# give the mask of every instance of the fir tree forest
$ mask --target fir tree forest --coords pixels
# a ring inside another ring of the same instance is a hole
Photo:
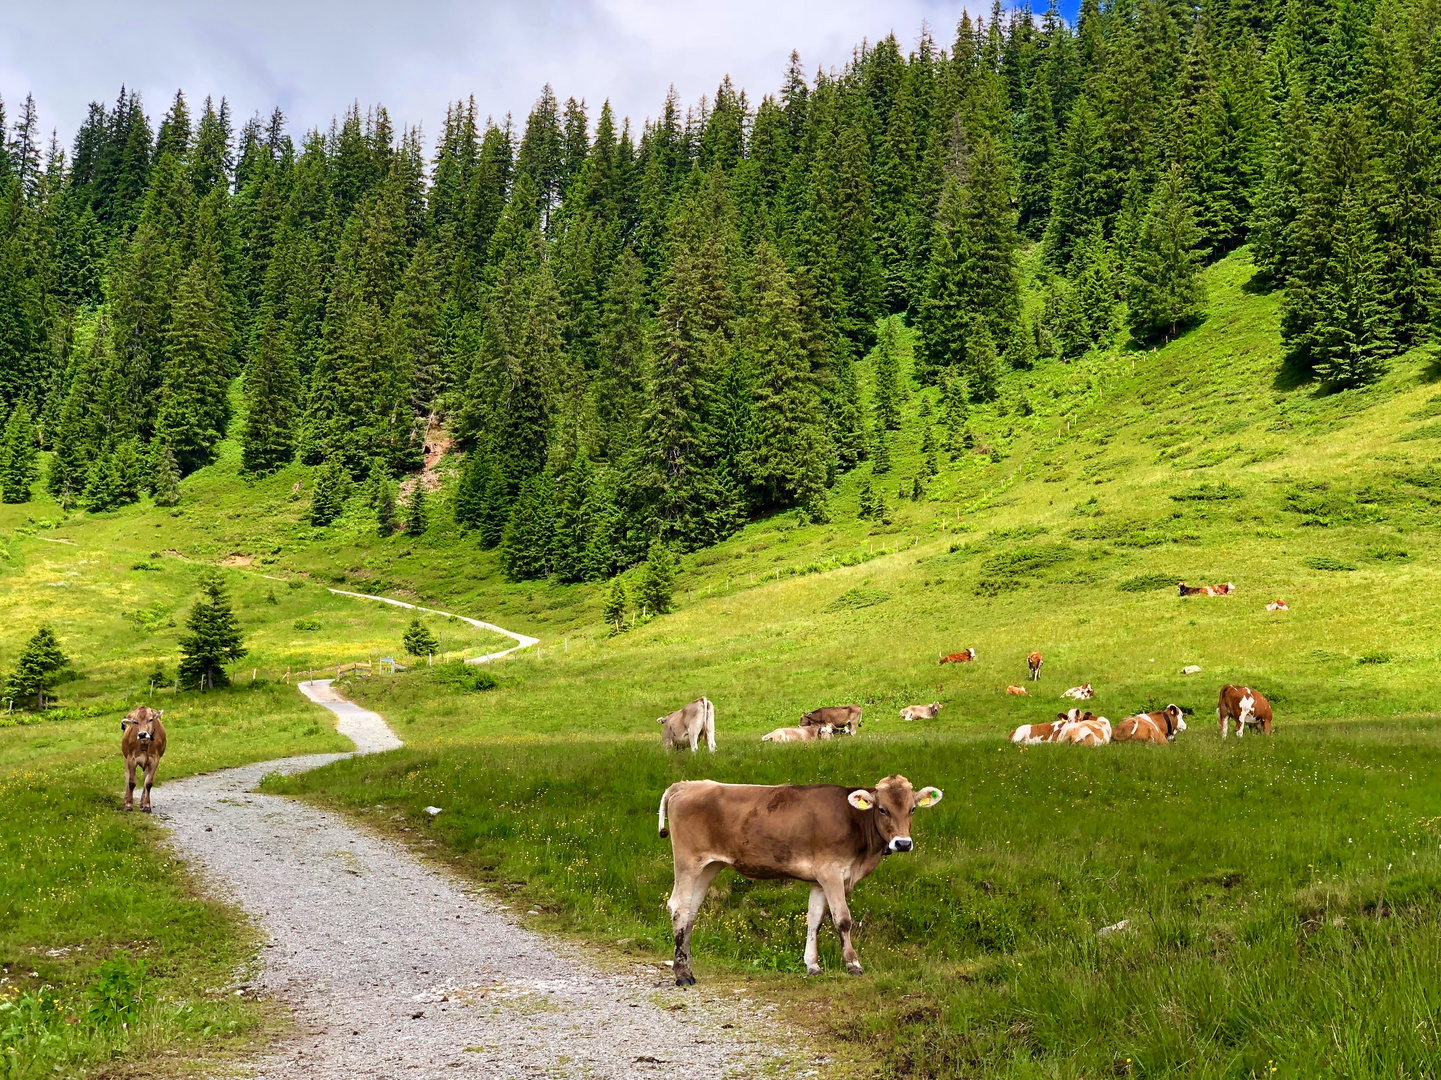
[[[447,512],[502,558],[512,579],[601,580],[644,560],[657,542],[682,552],[717,542],[757,515],[788,508],[823,521],[829,485],[885,445],[894,420],[894,315],[917,330],[916,374],[956,409],[993,394],[998,369],[1072,358],[1126,336],[1140,343],[1170,339],[1206,316],[1200,269],[1249,243],[1264,287],[1283,294],[1282,339],[1294,370],[1336,388],[1364,385],[1441,325],[1441,5],[1434,0],[1109,0],[1086,0],[1075,23],[1024,9],[962,19],[953,36],[861,43],[841,69],[811,72],[794,53],[777,89],[757,99],[728,81],[694,104],[668,96],[644,126],[544,88],[525,120],[485,118],[473,100],[452,104],[428,151],[419,128],[397,127],[384,106],[351,105],[326,129],[292,134],[281,112],[238,122],[226,101],[174,95],[155,123],[135,92],[91,106],[68,150],[44,131],[31,98],[0,115],[0,416],[5,417],[4,498],[21,502],[41,482],[64,505],[108,510],[150,493],[173,502],[179,479],[211,462],[223,437],[239,437],[246,472],[259,476],[296,460],[323,468],[314,521],[323,526],[349,490],[373,490],[397,518],[392,483],[421,468],[427,427],[442,423],[465,455]],[[862,407],[854,365],[879,343],[877,408]],[[35,449],[53,450],[47,474],[36,475]],[[401,507],[408,529],[428,511]],[[1042,299],[1022,306],[1023,283]]]

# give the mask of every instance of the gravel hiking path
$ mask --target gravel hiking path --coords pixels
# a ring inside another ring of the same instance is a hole
[[[407,609],[456,618],[474,627],[489,630],[513,639],[518,643],[509,649],[464,660],[465,664],[481,664],[498,659],[518,650],[539,644],[539,639],[504,629],[498,626],[468,617],[420,606],[390,598],[366,594],[362,594],[331,588],[330,593],[354,598],[371,600]]]
[[[668,1075],[680,1067],[688,1080],[790,1073],[790,1062],[814,1069],[815,1054],[795,1057],[775,1044],[775,1027],[747,1001],[716,1003],[671,987],[669,973],[650,964],[624,972],[601,972],[578,952],[514,925],[496,900],[415,856],[401,844],[356,827],[339,815],[290,799],[253,792],[264,774],[302,772],[352,755],[326,754],[275,760],[167,783],[155,795],[156,810],[182,856],[200,867],[218,892],[253,915],[268,940],[252,990],[287,1004],[297,1021],[294,1031],[251,1066],[261,1080],[464,1077],[509,1078],[626,1078]],[[355,741],[358,754],[382,752],[402,745],[382,717],[340,697],[326,679],[299,683],[300,692],[337,715],[337,729]]]

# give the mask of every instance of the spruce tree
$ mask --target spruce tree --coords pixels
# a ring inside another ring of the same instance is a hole
[[[877,423],[888,430],[898,430],[900,425],[901,392],[899,382],[900,361],[898,335],[895,316],[882,320],[877,342],[874,352],[875,414]]]
[[[3,440],[0,444],[0,495],[5,503],[27,503],[31,497],[31,487],[38,475],[35,427],[28,404],[22,400],[11,412],[5,426]]]
[[[1196,317],[1205,303],[1205,289],[1200,274],[1204,253],[1199,246],[1201,239],[1181,170],[1174,166],[1158,183],[1152,196],[1142,230],[1142,236],[1128,278],[1129,304],[1131,325],[1137,336],[1143,339],[1162,332],[1173,338],[1180,326]]]
[[[675,558],[669,547],[660,540],[651,545],[641,572],[637,601],[649,615],[661,615],[671,612],[673,605]]]
[[[375,509],[377,517],[377,534],[381,537],[391,536],[395,532],[397,524],[397,510],[394,484],[388,477],[382,474],[378,479],[375,497]]]
[[[439,642],[434,633],[416,615],[403,634],[403,646],[408,656],[423,657],[432,655],[439,650]]]
[[[6,695],[13,700],[34,699],[34,708],[43,710],[46,706],[59,674],[70,662],[63,652],[54,630],[47,624],[42,624],[27,642],[5,684]]]
[[[242,468],[249,473],[260,475],[282,468],[292,460],[295,447],[294,428],[297,416],[300,391],[299,373],[286,331],[271,316],[262,323],[256,349],[247,368],[244,383],[247,411],[241,430]]]
[[[1359,387],[1375,381],[1384,374],[1387,359],[1396,353],[1396,312],[1383,270],[1384,258],[1366,196],[1352,189],[1342,197],[1333,249],[1321,272],[1304,280],[1294,278],[1286,298],[1293,311],[1302,306],[1309,320],[1303,332],[1282,334],[1294,353],[1306,355],[1316,374],[1326,383],[1339,388]],[[1290,330],[1294,323],[1286,323],[1282,330]]]
[[[173,454],[163,442],[157,440],[151,443],[148,469],[150,488],[156,506],[168,507],[177,505],[180,500],[180,471]]]
[[[489,460],[478,450],[472,450],[466,457],[461,469],[452,503],[453,516],[463,532],[476,528],[481,520],[486,483],[489,473]]]
[[[223,290],[217,258],[210,256],[198,259],[182,277],[174,300],[172,321],[166,336],[167,361],[157,420],[157,435],[170,449],[184,475],[213,462],[218,443],[224,436],[229,416],[226,372],[230,336],[223,308]]]
[[[880,475],[889,473],[891,466],[890,437],[888,432],[878,421],[875,431],[875,449],[872,458],[872,475]]]
[[[741,466],[761,506],[785,506],[809,503],[824,488],[826,471],[826,442],[819,424],[819,401],[808,358],[803,351],[795,297],[782,261],[768,243],[763,242],[756,254],[750,293],[750,312],[737,344],[745,357],[754,388],[750,405],[749,442],[741,456]]]
[[[627,608],[627,594],[623,583],[620,577],[615,577],[603,610],[603,619],[613,627],[613,632],[618,633],[622,632],[627,628],[624,620]]]
[[[429,523],[428,499],[423,478],[417,477],[407,500],[405,511],[405,528],[408,535],[420,536],[427,530]]]
[[[202,595],[194,604],[186,621],[187,633],[179,639],[181,658],[178,669],[178,681],[182,687],[206,690],[229,685],[226,665],[246,655],[240,624],[234,612],[221,573],[211,568],[203,574],[199,584]]]
[[[333,458],[326,462],[315,472],[310,512],[311,524],[320,527],[327,526],[341,516],[350,493],[350,479],[338,460]]]
[[[544,578],[550,574],[552,567],[552,549],[554,541],[554,496],[549,482],[542,476],[533,476],[523,483],[500,540],[502,566],[509,581],[520,581]]]
[[[998,395],[1000,374],[994,338],[985,326],[978,326],[970,337],[967,348],[968,358],[967,378],[972,400],[980,402],[992,400]]]

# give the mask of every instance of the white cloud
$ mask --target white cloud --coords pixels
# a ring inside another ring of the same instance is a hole
[[[798,49],[808,71],[842,65],[862,38],[873,41],[893,30],[909,50],[925,21],[941,45],[948,45],[964,4],[947,0],[902,0],[884,4],[845,0],[739,0],[729,4],[620,0],[466,3],[459,0],[423,0],[402,4],[362,0],[252,0],[240,5],[178,0],[53,0],[47,4],[10,4],[0,18],[0,90],[13,120],[16,104],[33,90],[45,128],[57,127],[67,144],[91,100],[113,101],[122,83],[139,90],[155,124],[177,88],[183,88],[195,108],[206,94],[229,97],[238,118],[282,107],[294,132],[326,124],[352,101],[386,104],[396,124],[421,124],[429,137],[438,131],[448,102],[474,94],[481,115],[514,113],[518,127],[546,82],[560,98],[586,98],[593,118],[604,98],[636,124],[657,113],[671,83],[688,104],[713,91],[726,73],[756,101],[779,86],[791,49]]]

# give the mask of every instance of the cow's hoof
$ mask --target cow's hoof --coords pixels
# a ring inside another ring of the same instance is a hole
[[[676,978],[675,983],[678,986],[692,986],[696,984],[696,979],[692,976],[680,976]]]
[[[142,807],[141,810],[142,813],[148,814],[152,813],[151,807]]]
[[[847,970],[849,974],[857,976],[864,974],[862,967],[858,964],[855,965],[847,965]]]
[[[807,974],[813,976],[822,974],[822,968],[818,966],[807,966]]]

